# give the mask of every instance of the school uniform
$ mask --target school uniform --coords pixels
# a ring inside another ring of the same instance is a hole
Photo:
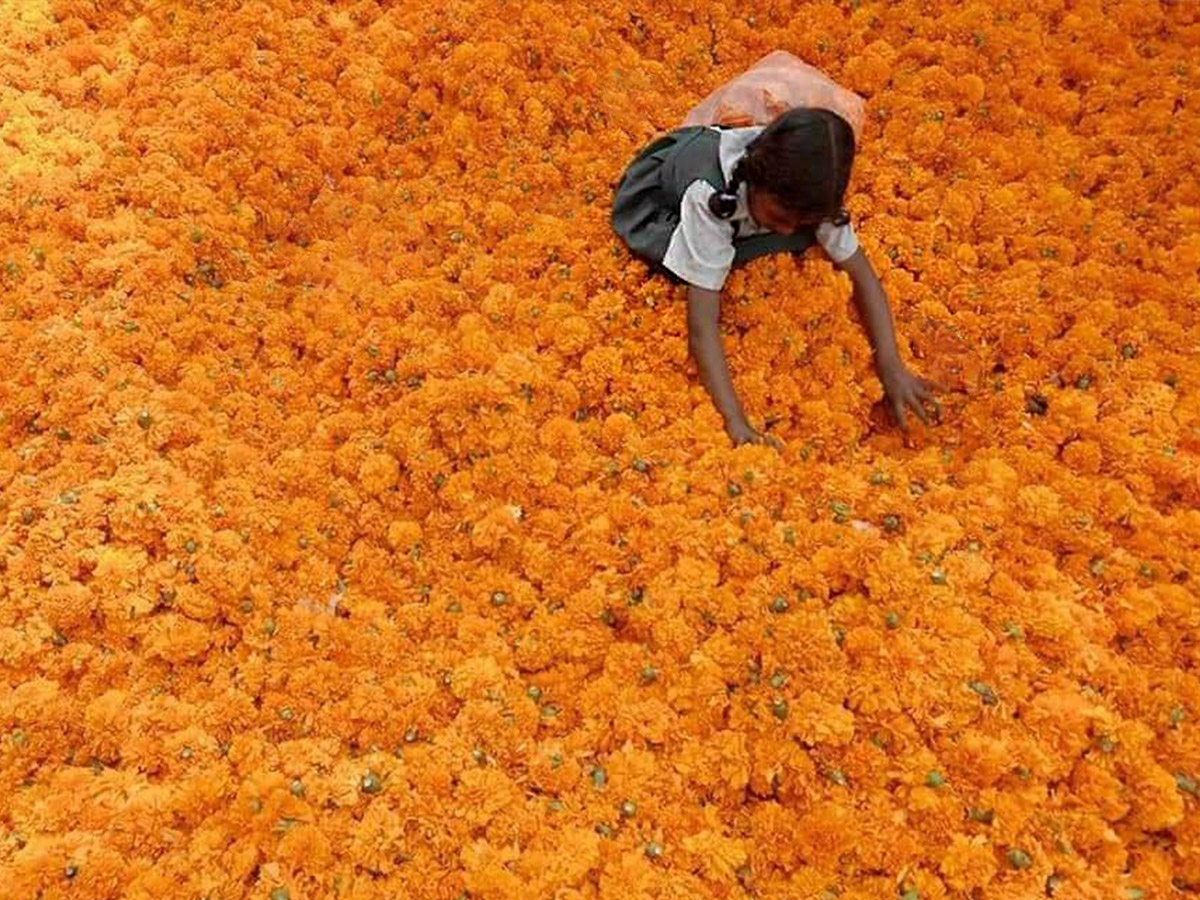
[[[857,252],[858,242],[852,226],[824,223],[786,236],[760,226],[749,213],[746,183],[738,185],[736,209],[731,219],[719,219],[707,204],[713,193],[724,191],[732,176],[733,169],[763,126],[732,128],[713,126],[694,126],[677,129],[652,142],[637,155],[624,174],[618,186],[611,215],[612,226],[635,254],[655,270],[677,281],[719,291],[733,267],[774,252],[802,252],[817,242],[835,262],[844,262]]]

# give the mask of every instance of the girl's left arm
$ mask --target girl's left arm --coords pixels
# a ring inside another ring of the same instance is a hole
[[[884,388],[891,411],[902,429],[907,430],[905,411],[908,407],[927,425],[929,420],[924,403],[933,402],[932,385],[912,373],[901,360],[896,341],[892,316],[885,292],[869,261],[860,247],[851,257],[837,265],[850,276],[854,288],[853,295],[856,306],[874,353],[877,374]]]

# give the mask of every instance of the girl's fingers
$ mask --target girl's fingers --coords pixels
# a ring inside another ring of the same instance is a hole
[[[891,411],[898,425],[902,431],[907,433],[908,427],[903,404],[899,399],[892,399],[891,404]]]
[[[908,396],[907,401],[911,406],[919,419],[927,426],[929,425],[929,417],[919,396]]]
[[[933,408],[934,418],[940,421],[941,413],[941,405],[933,395],[929,386],[923,382],[919,382],[914,392],[919,402],[919,408],[924,410],[927,404]]]

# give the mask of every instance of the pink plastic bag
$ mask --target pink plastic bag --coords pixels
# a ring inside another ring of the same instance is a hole
[[[691,110],[684,122],[684,126],[717,124],[738,127],[766,124],[786,110],[797,107],[822,108],[836,113],[848,122],[858,140],[865,113],[865,102],[862,97],[838,85],[818,69],[805,63],[787,51],[775,51],[762,58],[750,69],[715,90]]]

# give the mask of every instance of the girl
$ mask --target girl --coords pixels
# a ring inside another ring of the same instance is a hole
[[[895,341],[891,314],[882,286],[861,249],[842,204],[856,149],[851,125],[834,112],[816,108],[793,108],[762,127],[693,126],[677,129],[651,143],[631,162],[618,186],[610,221],[632,251],[658,272],[689,285],[687,322],[691,355],[736,447],[746,443],[779,443],[750,426],[732,385],[718,329],[720,291],[731,268],[766,254],[785,251],[801,252],[818,242],[837,266],[848,273],[853,283],[855,301],[874,353],[876,368],[891,410],[901,428],[907,431],[906,407],[927,423],[926,401],[937,407],[931,396],[932,385],[914,375],[901,361]]]

